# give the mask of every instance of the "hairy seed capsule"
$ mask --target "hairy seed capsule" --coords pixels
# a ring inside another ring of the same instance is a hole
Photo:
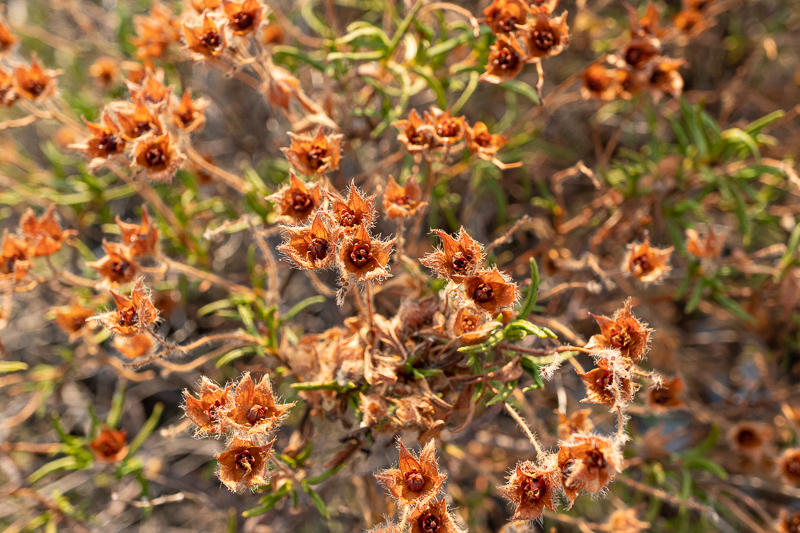
[[[607,463],[605,458],[599,450],[595,449],[589,451],[585,460],[586,465],[590,468],[601,469],[606,467]]]
[[[470,263],[470,259],[467,255],[462,252],[456,252],[453,256],[451,263],[453,268],[456,272],[463,273],[466,271]]]
[[[155,147],[151,147],[145,154],[145,160],[149,167],[157,167],[166,164],[166,156],[164,152],[161,148]]]
[[[313,238],[309,244],[309,249],[308,253],[316,260],[320,261],[326,258],[328,254],[330,246],[327,240],[320,238]]]
[[[250,472],[255,464],[255,459],[251,453],[248,450],[244,450],[235,456],[235,465],[237,469],[245,471]]]
[[[417,493],[421,492],[424,488],[425,484],[425,480],[421,473],[420,473],[415,469],[404,474],[404,475],[408,489],[413,492]]]
[[[297,191],[292,193],[291,203],[292,207],[296,212],[303,213],[307,211],[313,207],[312,201],[310,197],[305,193],[301,191]]]
[[[357,267],[363,267],[372,259],[370,246],[368,245],[359,244],[354,246],[352,251],[350,254],[350,259],[353,264]]]
[[[523,496],[529,503],[533,503],[542,498],[547,490],[547,484],[541,477],[534,477],[528,479],[523,486]]]
[[[248,411],[246,415],[247,420],[251,425],[255,425],[259,421],[267,416],[267,408],[259,405],[253,405]]]
[[[439,518],[430,513],[424,513],[418,520],[418,525],[421,531],[425,533],[438,533],[441,528],[441,522]]]

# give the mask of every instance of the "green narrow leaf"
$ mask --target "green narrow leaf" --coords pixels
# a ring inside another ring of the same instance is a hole
[[[164,408],[163,403],[157,403],[154,407],[153,411],[139,432],[130,445],[128,456],[132,455],[145,441],[156,428]]]
[[[301,483],[302,490],[310,496],[321,515],[327,519],[331,519],[325,503],[316,491],[312,489],[309,485],[307,481]]]
[[[512,80],[506,82],[500,83],[499,86],[524,96],[530,100],[535,104],[541,104],[536,89],[528,84],[519,80]]]
[[[324,303],[326,299],[323,295],[317,295],[305,299],[294,306],[280,319],[280,324],[285,323],[290,321],[306,308],[320,303]]]
[[[520,319],[525,319],[532,311],[536,303],[538,296],[538,292],[540,280],[540,276],[537,262],[532,256],[530,259],[530,264],[531,282],[526,293],[523,303],[518,315]]]
[[[29,365],[23,362],[17,361],[0,361],[0,374],[9,373],[27,370],[29,367]]]

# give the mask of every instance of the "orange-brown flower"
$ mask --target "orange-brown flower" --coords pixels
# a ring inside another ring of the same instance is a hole
[[[218,9],[222,4],[222,0],[190,0],[190,5],[198,14],[202,14],[206,10],[212,11]]]
[[[331,266],[336,256],[336,236],[328,229],[322,212],[318,212],[310,226],[296,227],[285,226],[286,238],[284,243],[277,249],[283,252],[289,261],[301,269],[317,270]]]
[[[32,209],[28,209],[20,221],[20,232],[22,236],[31,246],[31,253],[33,257],[48,256],[58,252],[67,238],[78,233],[73,230],[62,230],[60,225],[56,217],[54,206],[50,206],[42,215],[38,220]]]
[[[786,482],[795,485],[800,486],[800,448],[791,448],[784,451],[776,461],[781,475]]]
[[[89,169],[94,171],[110,159],[120,159],[124,157],[126,142],[118,126],[113,120],[108,112],[104,111],[102,117],[102,124],[89,122],[84,118],[83,120],[88,129],[91,136],[79,144],[70,145],[71,147],[79,151],[85,155],[90,159],[89,165]]]
[[[664,249],[651,248],[649,234],[646,234],[644,241],[640,244],[632,243],[628,255],[624,264],[623,269],[631,274],[638,280],[647,283],[658,280],[672,269],[667,265],[673,251],[672,247]]]
[[[4,230],[2,245],[0,245],[0,280],[11,279],[18,281],[22,279],[31,267],[30,257],[32,252],[29,244],[25,241],[13,235],[9,234],[8,230]]]
[[[12,47],[18,40],[11,32],[7,25],[5,24],[3,20],[0,20],[0,55],[1,55],[9,51]]]
[[[606,525],[609,531],[616,533],[642,533],[650,530],[650,523],[642,521],[636,518],[637,508],[630,508],[626,509],[620,509],[611,514]]]
[[[426,124],[430,129],[434,139],[439,145],[446,146],[450,146],[458,143],[464,138],[467,126],[466,120],[464,116],[456,117],[451,117],[451,113],[449,109],[443,111],[435,107],[431,107],[429,112],[425,112],[425,118]]]
[[[483,263],[483,251],[481,245],[469,236],[462,225],[460,229],[458,239],[453,238],[445,232],[440,230],[431,230],[442,240],[442,249],[437,249],[420,259],[420,263],[430,268],[443,277],[453,280],[473,275]]]
[[[114,348],[120,352],[120,354],[129,359],[133,360],[150,353],[154,349],[155,345],[152,334],[146,332],[129,337],[118,336],[113,339],[112,344]]]
[[[192,100],[189,89],[186,89],[176,108],[171,108],[170,113],[172,118],[171,122],[178,128],[187,132],[192,132],[202,128],[206,121],[205,112],[208,102],[204,99]]]
[[[763,457],[767,447],[771,444],[773,437],[773,432],[771,428],[764,423],[744,421],[736,424],[728,431],[727,438],[732,449],[755,462],[759,462]]]
[[[89,330],[92,324],[89,320],[93,314],[93,309],[75,303],[67,307],[59,308],[55,310],[55,322],[63,331],[69,334],[70,340],[73,340]]]
[[[685,35],[692,37],[700,34],[711,25],[705,14],[701,11],[694,9],[685,9],[678,13],[673,18],[673,25]]]
[[[526,0],[527,4],[532,10],[544,13],[549,15],[554,12],[558,5],[558,0]]]
[[[136,164],[144,169],[147,177],[151,180],[159,182],[170,182],[173,176],[185,159],[184,155],[179,152],[169,133],[159,136],[148,136],[139,140],[134,148],[134,159]]]
[[[223,53],[226,47],[226,43],[224,32],[217,25],[207,12],[203,17],[202,26],[190,26],[187,22],[183,23],[184,36],[186,41],[187,49],[191,51],[193,59],[200,61],[213,57],[218,57]]]
[[[460,306],[454,317],[450,328],[452,335],[459,339],[462,344],[471,345],[484,342],[492,331],[502,325],[499,321],[487,319],[485,314],[474,306],[470,304]]]
[[[659,36],[665,32],[657,27],[660,17],[657,8],[649,2],[645,12],[640,18],[636,9],[628,5],[629,15],[629,26],[631,37]]]
[[[430,147],[432,140],[431,135],[424,126],[425,123],[414,108],[412,109],[407,119],[394,122],[390,124],[399,130],[398,139],[410,153],[420,152]]]
[[[522,50],[514,36],[510,38],[500,34],[497,39],[490,49],[487,63],[484,67],[486,71],[480,76],[480,80],[495,84],[500,83],[514,79],[522,70],[525,64],[526,58],[526,53]]]
[[[289,148],[281,148],[288,161],[296,171],[308,176],[319,174],[338,168],[342,135],[336,134],[324,135],[322,126],[320,126],[314,137],[299,135],[290,132],[291,144]]]
[[[112,290],[110,291],[115,301],[116,310],[92,317],[91,320],[97,320],[113,333],[125,336],[131,336],[146,332],[151,325],[158,321],[158,311],[153,304],[149,292],[144,286],[143,278],[137,278],[133,284],[130,297],[123,296]]]
[[[258,445],[251,440],[234,437],[228,442],[228,450],[216,456],[220,466],[217,475],[224,485],[234,492],[239,492],[247,487],[265,485],[269,476],[267,469],[267,462],[271,453],[274,440],[263,446]]]
[[[104,241],[102,245],[107,255],[96,261],[87,263],[87,265],[95,270],[102,276],[104,281],[110,286],[114,286],[126,283],[132,280],[138,271],[138,265],[130,251],[127,247],[120,244]]]
[[[385,486],[398,501],[401,506],[415,505],[419,507],[424,506],[438,495],[447,476],[439,473],[435,453],[435,444],[432,439],[423,449],[418,458],[414,457],[399,440],[399,463],[398,468],[384,470],[374,476]]]
[[[224,12],[228,20],[228,24],[235,35],[245,35],[252,32],[259,27],[263,17],[264,8],[258,0],[244,0],[240,2],[236,2],[228,0],[223,0],[223,6]]]
[[[126,430],[116,430],[103,425],[100,433],[89,445],[93,452],[95,459],[101,462],[113,463],[123,460],[128,453],[129,448],[126,443]]]
[[[159,240],[159,233],[157,229],[150,219],[145,205],[142,205],[142,216],[140,224],[127,223],[122,221],[117,214],[116,223],[120,229],[122,243],[128,247],[130,254],[134,257],[145,255],[155,255],[157,252],[157,248]]]
[[[154,58],[161,57],[169,43],[177,41],[180,35],[179,19],[173,16],[173,12],[159,1],[154,1],[149,15],[136,15],[132,18],[137,35],[131,38],[131,43],[137,47],[137,57],[142,60],[148,60]]]
[[[580,488],[595,494],[602,491],[615,474],[622,471],[622,456],[612,440],[602,436],[579,433],[573,435],[568,441],[560,443],[558,455],[558,464],[562,474],[562,485],[571,505]]]
[[[709,227],[702,238],[698,231],[694,229],[687,229],[686,232],[687,241],[686,246],[690,254],[702,259],[712,259],[719,258],[722,253],[727,235],[727,231],[716,232],[713,227]]]
[[[622,53],[622,57],[625,63],[634,69],[641,69],[648,65],[650,61],[660,55],[661,51],[660,40],[650,37],[637,37],[630,41],[624,48]]]
[[[143,99],[140,98],[135,105],[126,104],[123,108],[118,110],[116,114],[116,118],[121,128],[123,137],[129,141],[137,139],[149,133],[156,135],[162,134],[162,126],[161,122],[156,115],[152,112]]]
[[[88,72],[90,76],[94,79],[101,89],[106,90],[108,89],[117,82],[119,75],[119,67],[116,60],[109,57],[100,57],[89,67]]]
[[[604,360],[598,360],[598,367],[586,373],[582,374],[576,371],[578,375],[585,383],[587,397],[580,401],[584,403],[591,403],[613,407],[620,404],[625,405],[631,400],[634,392],[634,385],[627,377],[616,374],[616,388],[615,385],[615,373]]]
[[[374,204],[374,196],[363,197],[358,190],[353,180],[349,187],[347,199],[345,200],[334,194],[329,194],[334,221],[338,230],[348,234],[354,233],[361,226],[368,229],[372,224],[375,215]]]
[[[487,7],[483,12],[487,24],[496,35],[512,33],[517,31],[517,26],[525,23],[528,11],[521,0],[493,0],[492,4]]]
[[[199,397],[192,396],[188,390],[184,390],[185,408],[186,415],[197,428],[195,434],[196,436],[220,433],[224,431],[225,419],[224,413],[232,406],[232,398],[230,392],[232,385],[222,388],[203,375],[200,386]]]
[[[617,77],[617,91],[619,97],[628,100],[634,95],[641,93],[648,82],[648,75],[646,70],[632,70],[629,68],[622,68],[616,71]]]
[[[776,525],[777,531],[780,533],[800,533],[800,512],[794,513],[791,517],[786,510],[781,510],[779,521]]]
[[[346,238],[340,247],[339,260],[344,272],[353,275],[356,280],[361,282],[380,281],[390,276],[387,267],[390,254],[395,239],[384,241],[372,238],[369,234],[365,225],[360,224],[352,235]]]
[[[560,440],[568,440],[573,434],[581,432],[588,433],[593,429],[594,425],[590,418],[591,413],[591,409],[582,409],[572,413],[568,418],[564,413],[559,413],[558,436]]]
[[[275,430],[295,403],[277,404],[268,375],[264,375],[258,385],[254,385],[251,377],[248,372],[242,377],[237,386],[232,405],[224,413],[226,423],[232,428],[246,435],[265,435]]]
[[[556,454],[546,456],[538,465],[530,461],[518,462],[515,470],[509,477],[506,485],[499,487],[504,494],[516,507],[512,520],[535,520],[541,516],[545,507],[553,511],[555,510],[554,496],[559,484],[559,477],[560,473]]]
[[[671,379],[661,384],[660,387],[651,389],[649,392],[647,405],[650,410],[654,412],[663,412],[668,410],[679,409],[685,407],[684,401],[679,400],[685,389],[685,385],[683,379],[677,375]]]
[[[490,134],[488,127],[484,122],[478,121],[471,127],[467,127],[466,134],[467,146],[471,153],[477,153],[480,158],[490,161],[494,159],[498,151],[502,147],[508,142],[508,138],[502,136],[498,134]]]
[[[653,70],[649,78],[651,89],[656,96],[660,96],[660,94],[667,94],[676,98],[679,97],[683,89],[684,83],[682,76],[678,73],[678,69],[685,63],[685,59],[674,59],[663,57],[652,63]]]
[[[601,333],[591,337],[585,348],[594,351],[613,349],[619,350],[622,356],[634,361],[639,361],[645,356],[650,338],[651,330],[647,328],[647,324],[640,321],[631,314],[631,302],[629,298],[625,303],[623,308],[616,311],[613,318],[602,316],[592,315],[600,327]]]
[[[139,84],[129,80],[125,80],[132,101],[144,100],[149,103],[159,105],[169,99],[173,86],[166,87],[163,82],[164,72],[160,69],[156,72],[146,67],[144,79]]]
[[[284,42],[284,31],[282,26],[278,23],[268,23],[261,28],[260,37],[262,44],[269,45],[280,44]]]
[[[16,94],[28,100],[35,101],[42,100],[50,96],[54,93],[56,85],[55,80],[56,72],[52,70],[45,70],[39,62],[35,54],[33,54],[29,67],[21,66],[17,67],[14,71],[13,89]]]
[[[276,223],[295,225],[300,224],[308,220],[321,203],[321,188],[319,184],[308,186],[294,174],[291,170],[289,184],[266,198],[269,201],[276,203],[279,210],[279,216],[275,219]]]
[[[422,193],[421,189],[413,177],[409,177],[406,182],[401,188],[390,174],[383,196],[383,206],[387,216],[390,219],[405,218],[413,216],[422,208],[428,205],[427,202],[422,202]]]
[[[464,530],[456,523],[452,514],[447,509],[445,500],[430,501],[427,505],[416,507],[409,520],[411,526],[410,533],[464,533]]]
[[[13,89],[14,75],[1,68],[0,69],[0,106],[11,107],[18,98],[18,96]]]
[[[542,58],[551,57],[560,54],[569,42],[569,30],[566,21],[567,11],[556,17],[549,17],[546,13],[539,12],[534,19],[528,21],[522,29],[528,55],[533,58]]]
[[[268,86],[267,97],[270,104],[286,109],[288,109],[292,99],[298,96],[300,88],[300,81],[288,71],[281,67],[275,66],[272,71]]]
[[[493,316],[497,314],[500,309],[514,304],[519,297],[518,286],[494,266],[492,270],[479,271],[475,275],[466,278],[463,283],[465,296],[479,308]]]
[[[617,79],[617,75],[616,71],[607,69],[599,64],[592,64],[583,72],[582,77],[584,85],[581,89],[582,97],[586,99],[594,98],[609,101],[615,99],[618,93]]]

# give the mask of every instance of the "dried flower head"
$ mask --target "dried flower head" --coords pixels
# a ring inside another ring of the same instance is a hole
[[[150,219],[145,205],[142,205],[142,216],[140,224],[127,223],[122,221],[118,215],[116,218],[116,223],[120,230],[122,243],[127,246],[131,256],[135,257],[149,255],[157,255],[157,250],[159,239],[159,234],[158,230]]]
[[[177,41],[179,37],[179,19],[173,16],[173,12],[159,1],[155,1],[152,5],[150,15],[134,15],[133,22],[137,35],[130,40],[137,48],[137,57],[142,60],[161,57],[169,43]]]
[[[359,409],[362,413],[362,417],[360,427],[365,428],[372,427],[378,424],[388,416],[388,406],[386,401],[378,394],[365,394],[359,391]]]
[[[649,2],[644,13],[640,18],[636,9],[628,5],[629,15],[629,25],[631,37],[659,36],[664,32],[658,28],[658,24],[660,16],[656,7]]]
[[[495,320],[487,319],[486,314],[475,306],[469,303],[459,307],[453,319],[450,328],[451,334],[459,340],[463,345],[470,345],[482,343],[488,338],[489,334],[503,324]]]
[[[517,31],[517,27],[525,23],[528,12],[524,3],[520,0],[493,0],[492,4],[487,7],[483,13],[486,19],[486,23],[492,30],[497,35],[513,33]]]
[[[429,112],[425,112],[425,121],[431,132],[436,143],[442,146],[451,146],[458,143],[463,139],[466,132],[467,124],[464,116],[456,117],[452,117],[449,109],[442,110],[435,107],[431,107]]]
[[[582,74],[583,87],[581,89],[581,94],[584,99],[597,99],[609,101],[614,100],[617,96],[619,89],[617,85],[617,75],[616,71],[608,69],[599,64],[592,64]]]
[[[202,128],[206,121],[205,112],[208,102],[204,99],[192,100],[189,89],[186,89],[179,102],[177,107],[169,109],[172,117],[172,123],[178,128],[186,132],[192,132]]]
[[[8,279],[21,280],[32,266],[30,259],[32,252],[28,243],[4,230],[2,245],[0,245],[0,280]]]
[[[500,309],[513,305],[519,297],[519,292],[516,283],[510,281],[509,277],[500,271],[494,266],[492,270],[480,271],[464,280],[463,287],[465,296],[479,308],[492,316],[496,316]]]
[[[226,42],[224,33],[207,12],[203,17],[202,26],[190,25],[186,22],[183,23],[184,34],[186,41],[187,49],[191,51],[193,59],[200,61],[219,56],[223,53],[226,47]]]
[[[126,80],[126,84],[129,91],[131,100],[136,101],[143,100],[149,103],[157,105],[166,102],[171,94],[172,86],[166,87],[163,82],[164,72],[160,68],[156,73],[147,67],[144,78],[139,84],[132,81]]]
[[[290,132],[291,144],[289,148],[281,148],[288,161],[297,172],[309,176],[317,174],[322,174],[329,170],[334,170],[338,167],[340,155],[340,146],[343,136],[339,134],[323,135],[323,129],[320,125],[314,137],[299,135]]]
[[[226,451],[215,456],[220,465],[217,474],[222,483],[233,492],[241,492],[244,488],[266,484],[269,476],[267,469],[267,462],[271,454],[274,440],[264,445],[259,445],[248,439],[233,437],[228,444]]]
[[[336,236],[327,227],[323,212],[318,212],[310,226],[284,226],[286,241],[277,249],[283,252],[288,260],[299,268],[314,270],[325,268],[331,266],[336,256]]]
[[[650,247],[650,241],[649,234],[646,234],[644,241],[640,244],[636,243],[632,243],[628,254],[624,264],[623,269],[631,274],[638,280],[647,283],[656,281],[660,279],[672,269],[667,265],[673,251],[672,247],[661,249]]]
[[[663,412],[668,410],[679,409],[685,407],[684,401],[679,400],[685,389],[685,385],[683,379],[677,375],[669,380],[662,383],[660,387],[652,388],[649,392],[647,406],[654,412]]]
[[[9,28],[5,23],[5,21],[0,19],[0,55],[4,54],[10,51],[13,46],[18,40],[12,33]]]
[[[264,13],[264,9],[258,0],[244,0],[240,2],[236,2],[228,0],[222,0],[223,10],[228,20],[228,24],[235,35],[246,35],[256,30],[261,23]]]
[[[708,28],[712,24],[702,11],[694,9],[685,9],[677,13],[673,18],[673,25],[685,35],[691,37],[697,36]]]
[[[526,54],[519,45],[516,38],[507,36],[500,34],[497,39],[490,49],[487,63],[484,68],[487,71],[481,75],[480,80],[495,84],[500,83],[514,79],[522,70],[527,59]]]
[[[578,490],[582,489],[595,494],[602,491],[615,474],[622,471],[622,455],[612,440],[601,436],[582,433],[572,434],[568,441],[560,443],[558,455],[558,464],[562,474],[562,485],[571,503],[576,495]]]
[[[394,122],[391,124],[400,131],[397,138],[410,153],[415,153],[420,152],[430,147],[432,142],[432,137],[424,126],[426,124],[414,108],[412,109],[407,119]]]
[[[113,58],[107,57],[98,58],[90,67],[88,71],[90,76],[95,79],[96,83],[101,89],[106,90],[117,83],[119,76],[119,67],[117,63]]]
[[[555,508],[554,496],[559,486],[560,473],[556,454],[549,454],[537,465],[530,461],[518,462],[514,471],[509,477],[506,485],[499,487],[504,494],[516,507],[512,520],[536,520],[541,516],[545,507],[554,512]]]
[[[331,209],[336,229],[346,234],[351,234],[357,231],[362,226],[368,230],[371,226],[375,215],[374,204],[374,196],[365,197],[361,195],[353,180],[349,187],[347,199],[345,200],[334,194],[329,194],[331,201]]]
[[[57,325],[65,332],[69,334],[70,341],[89,331],[92,322],[88,322],[94,313],[92,309],[76,303],[66,307],[59,308],[55,310],[55,320]]]
[[[675,98],[679,97],[682,92],[684,84],[682,76],[678,73],[678,69],[685,64],[685,59],[674,59],[663,57],[652,62],[652,73],[650,74],[649,81],[651,89],[656,97],[662,94],[667,94]]]
[[[578,375],[585,383],[587,397],[580,401],[584,403],[592,403],[612,407],[623,406],[629,403],[632,398],[635,389],[634,385],[628,377],[617,374],[604,360],[598,360],[598,367],[586,373],[582,374],[576,371]]]
[[[58,252],[67,238],[78,233],[72,230],[62,230],[60,225],[56,217],[54,206],[50,206],[42,215],[41,217],[37,219],[32,209],[28,209],[20,221],[20,232],[23,237],[31,246],[32,257],[48,256]]]
[[[467,127],[466,137],[467,141],[467,146],[471,153],[477,153],[479,157],[490,162],[494,158],[499,150],[508,142],[508,138],[502,136],[497,134],[490,134],[488,127],[484,122],[478,121],[471,127]]]
[[[439,473],[435,455],[435,444],[432,439],[423,449],[417,459],[406,448],[399,440],[399,467],[385,470],[374,475],[385,486],[398,501],[401,506],[417,505],[418,508],[424,506],[438,494],[447,476]]]
[[[595,351],[611,349],[619,350],[622,356],[633,361],[640,361],[646,354],[651,332],[646,323],[641,322],[632,315],[631,310],[632,303],[629,298],[625,303],[623,308],[616,311],[613,318],[602,316],[592,315],[600,327],[602,333],[592,336],[587,344],[585,349]]]
[[[224,432],[225,418],[224,414],[232,404],[232,398],[230,392],[232,385],[222,388],[203,375],[200,385],[199,397],[193,396],[188,390],[184,390],[185,408],[186,415],[196,427],[195,436],[199,436],[220,433]]]
[[[47,98],[53,94],[56,87],[55,78],[57,74],[56,71],[43,69],[35,54],[31,58],[30,66],[18,66],[14,71],[13,89],[16,94],[28,100],[35,101],[40,101]]]
[[[383,206],[387,216],[389,219],[406,218],[414,216],[420,209],[428,205],[427,202],[422,202],[422,193],[421,189],[413,177],[409,177],[406,182],[401,188],[390,174],[388,181],[383,197]]]
[[[483,250],[480,244],[469,236],[462,225],[459,232],[458,239],[452,237],[442,230],[431,230],[442,240],[442,249],[437,249],[420,259],[420,263],[433,270],[441,276],[452,280],[474,275],[483,262]]]
[[[777,531],[780,533],[800,533],[800,511],[790,516],[786,510],[781,510],[779,521],[776,525]]]
[[[590,418],[591,413],[591,409],[582,409],[572,413],[568,418],[564,413],[559,413],[558,434],[559,439],[565,441],[569,439],[573,434],[582,432],[587,433],[593,429],[594,425]]]
[[[411,515],[409,522],[411,526],[410,533],[463,533],[464,530],[456,523],[452,514],[447,509],[446,502],[442,500],[428,502],[425,506],[418,506]]]
[[[282,420],[296,403],[278,404],[276,400],[268,375],[264,375],[256,386],[248,372],[238,382],[232,404],[223,414],[230,427],[249,436],[269,434],[279,426]]]
[[[523,34],[529,56],[533,58],[542,58],[551,57],[560,54],[569,42],[569,30],[566,21],[567,11],[556,17],[550,17],[544,13],[538,12],[535,17],[523,26]]]
[[[390,276],[387,267],[390,254],[394,243],[394,239],[383,241],[370,236],[365,226],[361,223],[353,234],[345,239],[340,248],[339,259],[344,272],[353,275],[356,280],[361,282],[380,281]]]
[[[535,12],[541,12],[547,14],[552,14],[558,6],[558,0],[526,0],[528,6]]]
[[[642,69],[646,66],[661,53],[661,45],[659,40],[651,37],[638,37],[630,41],[624,48],[622,52],[622,57],[625,63],[634,69]]]
[[[144,169],[148,179],[159,182],[170,182],[173,176],[185,159],[184,155],[179,152],[169,133],[159,136],[148,136],[139,140],[134,148],[134,159],[136,164]]]
[[[722,254],[727,234],[727,231],[716,232],[713,227],[709,227],[701,237],[701,233],[694,229],[687,229],[686,232],[687,241],[686,246],[690,254],[702,259],[714,259],[719,258]]]
[[[102,462],[112,463],[120,461],[127,455],[129,449],[126,443],[126,430],[116,430],[103,425],[101,431],[98,435],[89,445],[93,452],[96,460]]]
[[[308,220],[321,203],[321,186],[317,184],[308,186],[294,174],[291,170],[289,184],[266,198],[269,201],[276,203],[279,210],[279,215],[276,219],[277,223],[293,225],[301,224]]]
[[[138,271],[138,265],[130,250],[126,246],[116,243],[103,241],[103,245],[106,255],[97,261],[87,263],[87,265],[98,272],[102,277],[106,286],[114,286],[132,281]]]
[[[125,336],[131,336],[148,331],[151,325],[156,323],[158,319],[158,311],[152,302],[149,292],[144,286],[143,278],[137,278],[133,284],[130,297],[123,296],[112,290],[110,291],[115,301],[116,310],[92,317],[91,320],[96,320],[113,333]]]
[[[156,135],[162,134],[163,130],[161,122],[146,103],[144,99],[140,98],[134,106],[126,102],[116,113],[116,119],[122,131],[122,135],[126,140],[131,141],[139,138],[149,133]]]
[[[736,424],[730,428],[727,434],[728,441],[732,449],[747,458],[757,463],[762,459],[767,447],[771,444],[773,437],[773,430],[764,423],[744,421]]]
[[[784,451],[780,457],[776,461],[781,475],[786,482],[800,487],[800,448],[791,448]]]
[[[627,509],[620,509],[611,514],[607,523],[608,530],[617,533],[642,533],[650,530],[650,523],[642,521],[636,518],[636,508],[629,508]]]
[[[113,120],[108,112],[104,111],[102,117],[102,123],[91,123],[84,118],[83,120],[91,136],[79,144],[69,146],[79,151],[90,159],[89,168],[93,172],[108,160],[123,159],[126,146],[126,142],[119,127]]]
[[[118,336],[113,339],[112,344],[115,349],[123,356],[129,359],[133,360],[148,354],[152,352],[155,346],[154,338],[152,334],[146,332],[129,337]]]
[[[0,106],[11,107],[18,98],[18,96],[13,89],[13,85],[14,79],[13,74],[1,68],[0,69]]]

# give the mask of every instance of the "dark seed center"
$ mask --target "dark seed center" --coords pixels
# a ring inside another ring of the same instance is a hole
[[[151,125],[148,121],[144,121],[138,123],[134,128],[134,132],[137,137],[142,135],[147,132],[151,130]]]
[[[357,221],[357,218],[354,212],[348,208],[344,208],[344,209],[340,215],[339,219],[340,225],[347,227],[351,227],[355,225]]]
[[[350,254],[350,259],[353,264],[357,267],[362,267],[366,265],[370,260],[372,258],[371,254],[371,250],[369,245],[359,244],[354,246],[352,251]]]
[[[523,496],[528,503],[534,503],[543,497],[547,489],[547,483],[540,477],[534,477],[528,479],[523,486]]]
[[[219,33],[215,30],[209,30],[199,38],[199,41],[210,51],[216,50],[221,44],[221,37]]]
[[[268,408],[263,406],[257,405],[253,405],[248,411],[246,415],[246,419],[251,425],[255,425],[257,423],[261,420],[267,417],[268,412]]]
[[[128,277],[131,273],[132,264],[128,261],[123,259],[122,260],[113,262],[111,263],[110,268],[111,272],[118,278],[124,278]]]
[[[430,513],[424,513],[418,520],[418,525],[421,531],[425,533],[438,533],[441,528],[441,522],[439,518]]]
[[[148,166],[153,167],[159,167],[165,165],[166,161],[166,155],[162,149],[158,147],[151,147],[145,154],[145,160]]]
[[[599,469],[603,469],[608,464],[603,454],[599,450],[595,449],[588,452],[585,462],[589,468]]]
[[[493,290],[491,286],[487,284],[481,284],[474,290],[473,297],[474,300],[480,303],[486,303],[493,299]]]
[[[327,148],[322,147],[318,146],[313,146],[308,152],[307,158],[310,166],[315,170],[317,170],[324,166],[329,158],[328,156],[329,152]]]
[[[301,191],[297,191],[292,193],[292,197],[291,202],[293,209],[298,212],[303,213],[307,211],[313,207],[312,201],[310,197],[305,193]]]
[[[421,492],[424,488],[425,484],[425,480],[421,473],[415,469],[404,474],[404,475],[408,489],[413,492],[417,493]]]
[[[518,67],[520,59],[519,55],[513,50],[509,48],[503,48],[497,52],[493,60],[493,64],[502,70],[513,71]]]
[[[555,37],[551,31],[547,30],[534,30],[532,35],[534,43],[536,47],[545,52],[549,51],[553,47],[555,43]]]
[[[320,238],[313,238],[309,244],[309,248],[308,252],[314,260],[320,261],[326,258],[328,254],[330,245],[327,240]]]
[[[608,370],[603,370],[599,377],[595,380],[595,384],[602,390],[607,390],[613,383],[613,373]]]
[[[233,22],[239,31],[244,31],[252,27],[254,21],[254,17],[249,13],[242,11],[233,15]]]
[[[452,119],[446,119],[436,124],[437,132],[439,136],[447,138],[456,137],[460,131],[460,127],[457,122]]]
[[[661,388],[653,391],[652,396],[653,402],[660,405],[664,405],[670,402],[672,398],[672,392],[667,388]]]
[[[244,450],[235,456],[235,465],[237,469],[245,471],[250,472],[255,464],[255,459],[251,453],[247,450]]]
[[[456,252],[453,256],[451,262],[453,269],[457,272],[461,273],[465,272],[468,268],[470,264],[470,257],[466,254],[462,252]]]

